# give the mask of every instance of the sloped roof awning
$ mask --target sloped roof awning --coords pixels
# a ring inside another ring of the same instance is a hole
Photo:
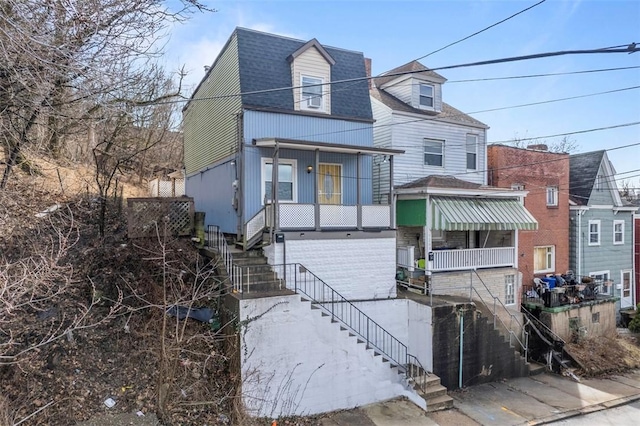
[[[435,230],[454,231],[478,231],[501,230],[535,230],[539,227],[536,220],[519,201],[512,199],[499,199],[452,197],[432,197],[431,227]]]

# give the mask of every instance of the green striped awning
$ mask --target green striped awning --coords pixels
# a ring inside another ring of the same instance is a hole
[[[451,197],[431,197],[431,204],[432,208],[431,215],[432,229],[436,230],[455,231],[521,230],[535,230],[539,227],[536,220],[519,201],[511,199],[498,199]]]

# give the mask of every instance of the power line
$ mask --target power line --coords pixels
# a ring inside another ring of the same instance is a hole
[[[526,138],[518,138],[518,141],[523,141],[557,137],[587,133],[612,129],[632,126],[640,124],[640,122],[630,122],[632,123],[627,123],[609,126],[578,131],[572,132],[563,133],[551,135],[541,136]],[[488,143],[494,144],[507,143],[516,141],[513,138],[508,140],[498,141],[492,141]]]
[[[537,3],[522,10],[512,15],[478,31],[470,35],[449,44],[443,47],[429,53],[414,60],[418,61],[441,51],[447,48],[466,40],[482,33],[517,16],[545,2],[547,0],[542,0]]]
[[[559,56],[585,54],[618,53],[631,53],[640,51],[640,47],[632,47],[632,45],[619,45],[595,49],[574,50],[550,52],[528,55],[503,58],[474,62],[431,68],[428,71],[434,71],[469,67],[504,63]],[[169,103],[175,103],[224,99],[234,97],[270,93],[287,90],[299,89],[303,87],[317,87],[328,86],[336,84],[372,80],[382,77],[374,77],[366,76],[309,85],[300,85],[243,92],[212,96],[208,97],[184,99],[154,103],[157,105]],[[425,70],[411,70],[388,74],[384,74],[383,78],[415,74],[425,72]]]
[[[587,70],[565,72],[551,73],[536,74],[513,76],[498,77],[482,78],[470,79],[456,80],[447,80],[447,84],[456,83],[476,82],[485,81],[508,80],[513,79],[517,79],[534,78],[552,76],[571,75],[591,73],[606,72],[623,70],[636,69],[640,68],[640,66],[630,66],[628,67],[607,68],[603,69]]]

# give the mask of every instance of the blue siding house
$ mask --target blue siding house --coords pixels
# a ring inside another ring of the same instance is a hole
[[[403,150],[375,147],[373,143],[373,119],[363,53],[321,45],[316,39],[304,41],[237,27],[184,108],[184,157],[186,173],[186,193],[195,199],[196,210],[205,212],[205,224],[218,226],[225,234],[235,236],[237,243],[247,249],[260,244],[272,264],[302,262],[344,295],[364,299],[395,296],[395,236],[393,210],[389,203],[373,204],[372,165],[374,160],[389,162]],[[332,261],[322,260],[318,252],[332,252]],[[367,258],[384,259],[374,266],[361,261]],[[350,277],[343,273],[345,268],[354,273]]]
[[[635,306],[633,262],[633,213],[639,209],[621,199],[615,180],[615,170],[604,150],[570,155],[570,254],[569,265],[578,276],[588,276],[595,280],[600,294],[613,296],[619,299],[616,303],[617,310]]]

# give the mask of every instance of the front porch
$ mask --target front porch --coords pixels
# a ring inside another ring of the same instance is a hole
[[[435,249],[430,252],[429,261],[429,271],[434,272],[451,271],[488,268],[507,267],[516,267],[516,247],[491,247],[489,248],[453,249]],[[397,257],[399,265],[414,266],[415,259],[421,260],[416,257],[414,246],[397,247]]]

